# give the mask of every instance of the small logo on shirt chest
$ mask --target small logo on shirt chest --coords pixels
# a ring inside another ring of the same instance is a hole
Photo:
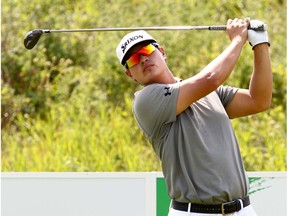
[[[167,96],[172,94],[171,93],[170,87],[166,87],[164,88],[166,91],[167,92],[163,95]]]

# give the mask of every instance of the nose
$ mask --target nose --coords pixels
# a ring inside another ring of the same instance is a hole
[[[145,55],[139,55],[140,61],[141,65],[142,64],[150,59],[149,58],[149,57]]]

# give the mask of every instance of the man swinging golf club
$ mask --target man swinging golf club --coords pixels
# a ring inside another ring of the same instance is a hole
[[[120,62],[125,68],[125,72],[128,77],[144,86],[140,91],[136,92],[133,107],[134,116],[139,126],[148,138],[161,161],[163,172],[171,199],[171,207],[169,211],[169,216],[222,215],[252,216],[256,215],[250,203],[248,194],[249,184],[242,161],[237,140],[229,119],[245,116],[261,112],[269,108],[272,96],[272,76],[269,52],[268,31],[260,31],[248,30],[248,26],[259,26],[264,25],[263,21],[246,19],[228,19],[227,24],[227,32],[230,42],[226,49],[200,72],[185,80],[174,77],[166,63],[166,55],[164,49],[146,31],[135,31],[125,35],[116,48],[116,52]],[[249,88],[245,89],[222,85],[232,72],[247,38],[252,47],[254,54],[254,69],[252,73]]]

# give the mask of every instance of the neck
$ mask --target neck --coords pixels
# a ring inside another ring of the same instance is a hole
[[[177,81],[170,70],[167,67],[167,69],[164,73],[160,73],[162,74],[156,78],[150,83],[148,83],[147,85],[143,85],[146,86],[150,84],[173,84],[177,82]]]
[[[164,72],[164,75],[160,81],[161,84],[173,84],[177,82],[171,71],[168,69],[167,70],[165,74]]]

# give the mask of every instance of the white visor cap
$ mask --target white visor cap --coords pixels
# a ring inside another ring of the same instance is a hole
[[[144,30],[140,30],[138,31],[130,32],[124,36],[118,45],[116,49],[117,56],[119,60],[122,65],[125,65],[124,58],[128,51],[135,45],[139,43],[147,41],[156,42],[156,40]]]

